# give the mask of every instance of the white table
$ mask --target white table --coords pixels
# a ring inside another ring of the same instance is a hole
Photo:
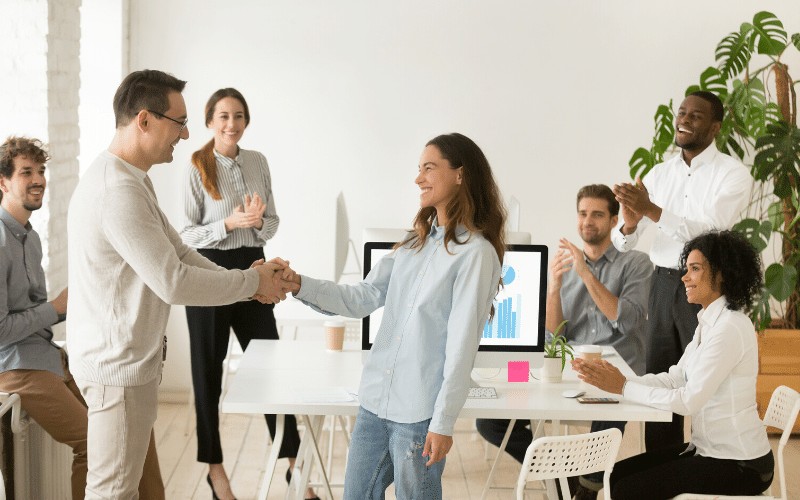
[[[258,497],[266,500],[275,466],[284,428],[282,414],[298,414],[308,426],[301,446],[310,446],[320,466],[322,462],[316,443],[316,433],[321,426],[322,418],[327,415],[357,415],[358,401],[321,402],[327,398],[344,391],[357,392],[362,369],[362,354],[360,350],[347,350],[340,352],[327,352],[324,347],[324,341],[252,340],[248,347],[221,406],[223,413],[261,414],[268,413],[278,414],[275,439],[268,456],[264,479]],[[669,412],[623,401],[618,404],[586,405],[560,395],[565,390],[578,388],[580,382],[567,364],[562,384],[546,384],[535,381],[528,383],[506,383],[505,370],[498,370],[498,375],[490,380],[477,379],[481,384],[494,386],[499,394],[497,399],[468,399],[459,416],[465,418],[492,418],[559,421],[568,420],[670,421],[673,415]],[[630,376],[634,374],[617,354],[606,358]],[[303,468],[302,485],[307,480],[310,468]],[[601,391],[593,390],[588,395],[602,395]],[[323,471],[326,487],[331,494],[326,475]]]

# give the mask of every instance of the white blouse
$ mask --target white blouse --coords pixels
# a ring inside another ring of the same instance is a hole
[[[770,451],[766,430],[757,413],[756,404],[756,380],[758,369],[758,351],[756,335],[752,322],[744,313],[727,309],[727,299],[723,296],[698,313],[699,324],[694,336],[677,365],[672,366],[667,373],[651,374],[629,379],[624,389],[624,397],[629,400],[692,417],[692,432],[691,441],[699,455],[716,458],[743,460],[758,458]]]

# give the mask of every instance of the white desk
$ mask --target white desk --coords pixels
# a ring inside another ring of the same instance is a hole
[[[322,463],[317,449],[313,429],[320,427],[321,417],[327,415],[357,415],[358,402],[318,402],[339,389],[357,392],[362,369],[361,350],[327,352],[321,339],[317,341],[252,340],[248,347],[221,406],[223,413],[263,414],[299,414],[306,423],[317,460]],[[564,390],[578,388],[579,381],[568,365],[564,372],[564,382],[557,384],[546,384],[535,381],[528,383],[507,383],[504,370],[493,379],[478,382],[496,387],[498,399],[468,399],[459,416],[465,418],[493,418],[539,420],[578,420],[671,421],[671,413],[637,404],[625,402],[609,405],[585,405],[560,396]],[[264,480],[258,498],[266,499],[283,435],[283,417],[277,419],[276,436],[268,457]],[[618,355],[607,358],[629,375],[634,374]],[[310,467],[304,467],[302,482],[307,479]],[[602,393],[589,390],[590,395]]]

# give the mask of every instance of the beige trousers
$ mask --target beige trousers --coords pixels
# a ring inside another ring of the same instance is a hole
[[[154,472],[158,467],[153,436],[153,428],[157,413],[157,390],[160,377],[147,384],[133,387],[109,386],[78,379],[76,381],[88,406],[88,465],[85,499],[122,500],[136,500],[140,494],[137,490],[141,478]],[[141,499],[164,498],[162,483],[160,496],[150,496],[142,491]]]
[[[71,447],[73,451],[73,458],[71,482],[72,498],[76,500],[84,497],[87,474],[87,407],[68,369],[66,354],[62,350],[62,358],[65,375],[64,379],[46,370],[11,370],[0,374],[0,391],[19,394],[22,407],[31,418],[57,441]],[[147,455],[147,463],[144,468],[146,472],[138,486],[141,498],[164,500],[164,487],[159,468],[153,435]]]

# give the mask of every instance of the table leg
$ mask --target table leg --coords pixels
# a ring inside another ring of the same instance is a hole
[[[263,480],[258,495],[258,499],[263,500],[267,499],[278,457],[284,434],[284,424],[285,416],[279,413],[276,417],[276,431],[267,460]]]
[[[319,466],[322,474],[325,487],[329,498],[333,498],[331,487],[325,466],[325,464],[320,452],[316,436],[321,430],[322,425],[324,421],[324,416],[315,416],[312,424],[312,420],[308,415],[303,415],[303,419],[306,427],[306,432],[308,432],[308,436],[311,440],[309,444]],[[310,471],[310,467],[308,470],[304,470],[303,478],[305,483],[307,483],[308,475]]]

